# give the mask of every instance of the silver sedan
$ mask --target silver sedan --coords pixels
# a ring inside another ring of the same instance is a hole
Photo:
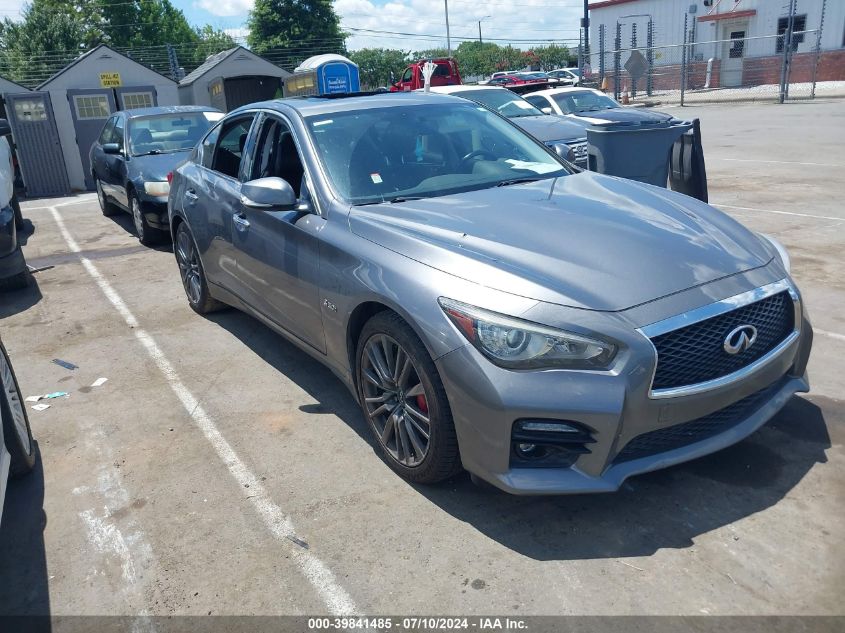
[[[389,466],[410,481],[433,484],[462,470],[509,492],[524,494],[613,491],[629,476],[688,460],[733,444],[763,425],[797,392],[809,390],[805,372],[813,335],[783,247],[704,203],[664,189],[575,169],[501,116],[465,100],[433,93],[393,94],[278,100],[246,106],[227,115],[173,174],[168,208],[178,266],[191,307],[201,314],[230,305],[248,312],[330,367],[355,396]]]

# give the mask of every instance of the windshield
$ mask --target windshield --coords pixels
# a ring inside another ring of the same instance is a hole
[[[618,103],[608,96],[585,90],[583,91],[572,91],[553,95],[552,97],[562,110],[566,114],[578,112],[593,111],[601,110],[620,107]]]
[[[457,93],[458,96],[475,101],[508,118],[515,118],[527,116],[543,116],[544,113],[521,97],[506,89],[475,90]]]
[[[517,181],[543,179],[569,174],[569,170],[539,143],[485,108],[472,104],[447,103],[387,107],[309,116],[305,119],[325,172],[337,194],[353,204],[367,204],[438,196],[511,184]]]
[[[220,120],[224,115],[219,112],[179,112],[133,118],[129,119],[129,137],[130,153],[135,156],[186,151],[192,149],[209,128],[213,122]]]

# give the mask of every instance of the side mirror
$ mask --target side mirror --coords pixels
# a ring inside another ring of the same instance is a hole
[[[297,207],[297,197],[291,185],[282,178],[274,177],[265,177],[246,182],[241,186],[241,203],[249,208],[283,211],[292,210]]]
[[[574,151],[571,147],[563,143],[554,143],[552,147],[556,154],[569,162],[574,163],[576,158]]]
[[[551,115],[553,114],[553,112],[552,108],[547,106],[548,107],[545,107],[541,108],[541,110],[544,114]]]
[[[118,143],[105,143],[102,147],[104,153],[107,154],[116,155],[121,154],[120,147]]]
[[[6,119],[0,119],[0,136],[4,136],[9,135],[12,133],[10,125]]]

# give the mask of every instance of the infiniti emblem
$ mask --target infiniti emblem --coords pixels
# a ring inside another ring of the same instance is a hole
[[[758,334],[756,327],[752,325],[741,325],[731,331],[724,340],[723,348],[728,354],[735,355],[745,351],[751,347],[756,341]]]

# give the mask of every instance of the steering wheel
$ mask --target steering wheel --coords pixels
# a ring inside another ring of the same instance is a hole
[[[461,158],[461,164],[465,163],[477,157],[486,157],[494,161],[498,158],[490,151],[485,149],[480,149],[471,152],[467,154]]]

